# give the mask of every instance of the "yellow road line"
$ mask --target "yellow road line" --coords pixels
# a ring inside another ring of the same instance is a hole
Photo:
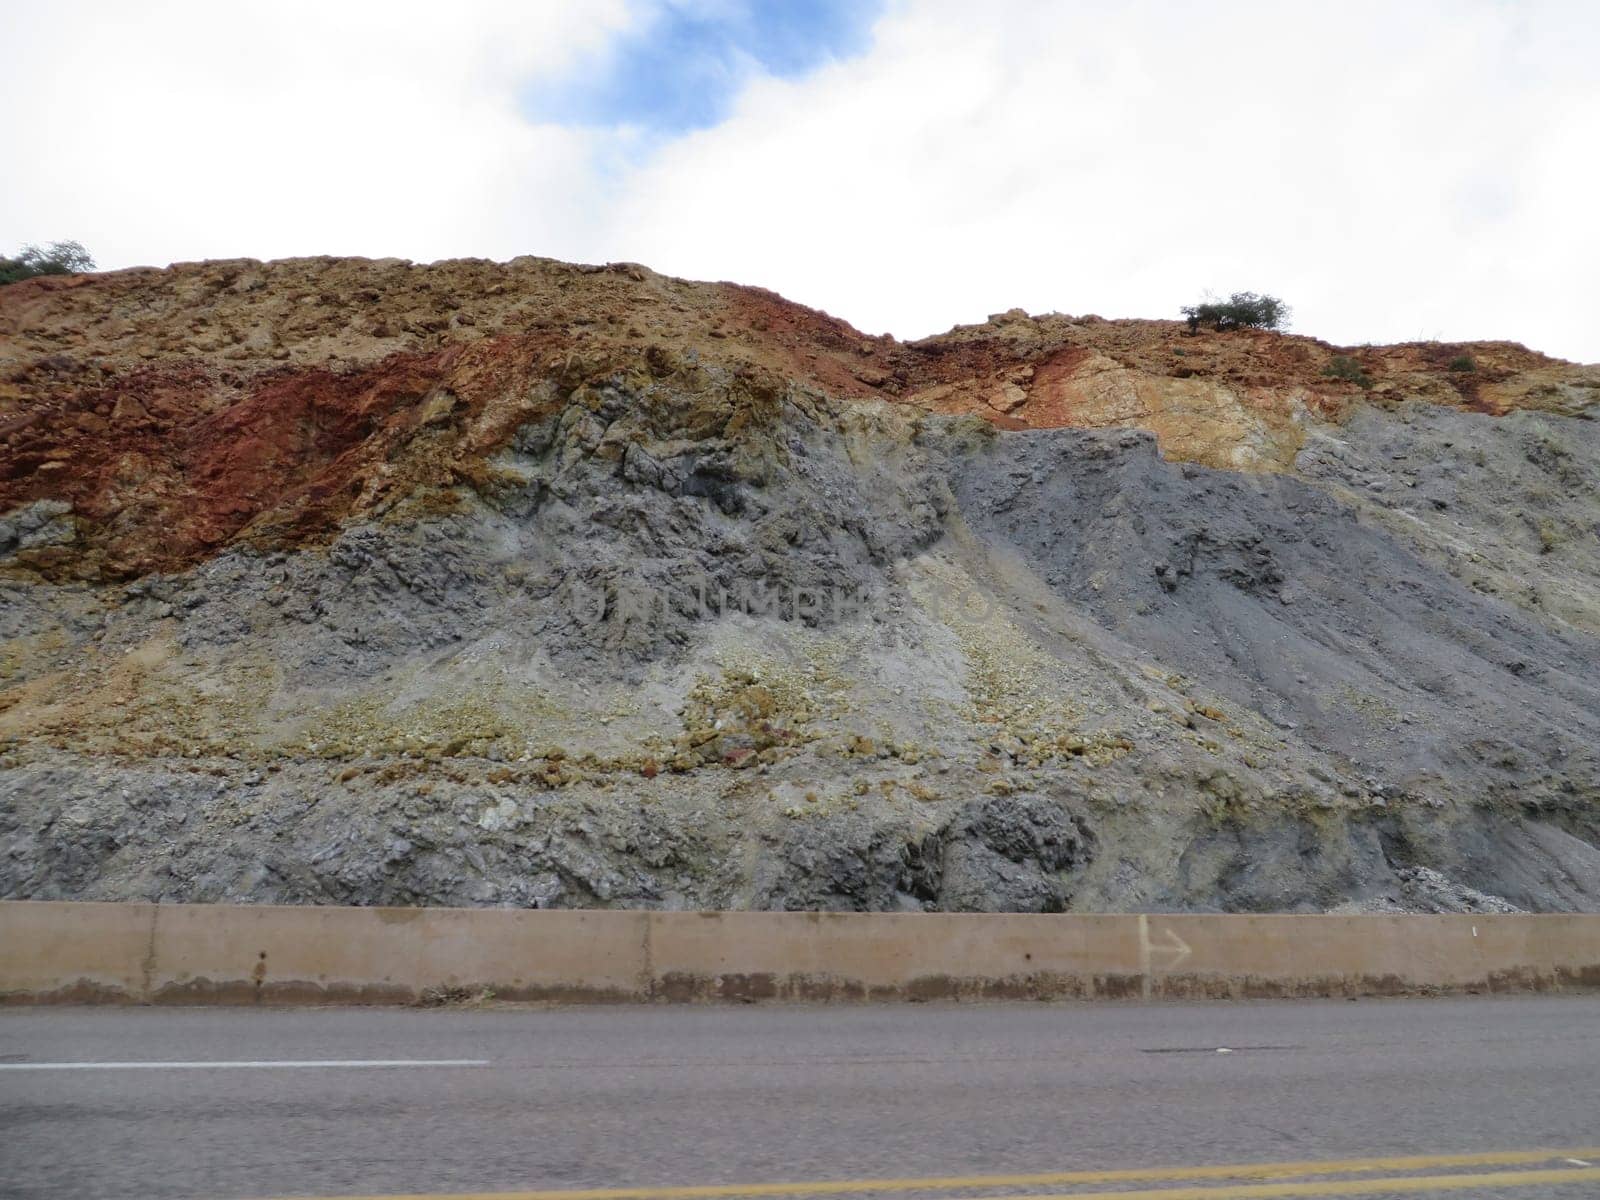
[[[1572,1184],[1583,1182],[1600,1183],[1600,1168],[1557,1169],[1336,1180],[1150,1189],[1007,1198],[1011,1200],[1266,1200],[1270,1198],[1355,1196],[1406,1193],[1428,1193],[1473,1189]]]
[[[1485,1152],[1469,1154],[1377,1157],[1289,1162],[1072,1171],[1044,1173],[787,1182],[777,1183],[460,1193],[422,1193],[343,1197],[339,1200],[715,1200],[720,1197],[757,1197],[826,1195],[1135,1182],[1292,1178],[1304,1176],[1537,1164],[1555,1160],[1600,1158],[1600,1146],[1572,1149]],[[1359,1195],[1363,1192],[1243,1192],[1227,1187],[1183,1190],[1108,1193],[1122,1198],[1159,1196],[1163,1200],[1181,1200],[1192,1193],[1208,1200],[1228,1200],[1236,1196]],[[1375,1182],[1410,1183],[1406,1178],[1398,1181],[1333,1181],[1320,1184],[1273,1184],[1264,1186],[1348,1186]],[[1574,1171],[1555,1171],[1578,1179],[1600,1178],[1600,1168],[1581,1168]],[[1505,1172],[1514,1180],[1532,1179],[1552,1172]],[[1491,1179],[1486,1175],[1431,1177],[1436,1180]],[[989,1200],[1059,1200],[1051,1196],[993,1198]],[[1468,1185],[1445,1182],[1434,1190],[1445,1190]],[[1069,1200],[1091,1200],[1080,1192]],[[1389,1191],[1421,1190],[1388,1186]]]

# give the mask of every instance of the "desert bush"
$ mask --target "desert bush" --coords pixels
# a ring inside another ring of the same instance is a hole
[[[1450,371],[1460,373],[1470,373],[1476,371],[1476,365],[1474,360],[1470,355],[1463,353],[1452,358],[1447,365]]]
[[[93,258],[80,243],[71,240],[52,243],[48,248],[26,245],[13,257],[0,257],[0,284],[6,284],[41,275],[61,275],[91,271],[96,267]]]
[[[1288,320],[1290,309],[1283,301],[1270,295],[1241,292],[1232,294],[1226,301],[1206,301],[1196,305],[1180,308],[1192,332],[1204,324],[1218,330],[1225,330],[1246,327],[1279,330]]]
[[[1355,383],[1365,389],[1371,387],[1373,382],[1355,359],[1344,355],[1337,355],[1324,366],[1321,373],[1324,377]]]

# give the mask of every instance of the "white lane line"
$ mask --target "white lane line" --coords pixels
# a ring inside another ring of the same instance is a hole
[[[393,1060],[297,1060],[227,1061],[160,1061],[0,1063],[0,1071],[80,1070],[179,1069],[282,1069],[327,1068],[359,1069],[368,1068],[463,1067],[490,1066],[490,1060],[419,1060],[397,1059]]]

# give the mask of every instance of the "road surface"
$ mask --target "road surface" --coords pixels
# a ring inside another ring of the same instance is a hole
[[[382,1010],[74,1009],[0,1010],[0,1195],[19,1198],[454,1195],[634,1188],[632,1200],[709,1200],[718,1195],[902,1198],[1121,1195],[1177,1200],[1286,1196],[1600,1197],[1600,997],[1483,998],[1452,1000],[1190,1004]],[[739,1192],[662,1193],[662,1188],[741,1184]],[[829,1181],[802,1193],[772,1186],[795,1181]]]

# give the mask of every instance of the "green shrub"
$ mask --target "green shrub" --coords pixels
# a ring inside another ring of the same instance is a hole
[[[0,286],[40,275],[63,275],[95,270],[94,260],[83,246],[75,241],[54,242],[45,250],[33,245],[24,246],[15,257],[0,257]]]
[[[1180,308],[1192,332],[1203,324],[1220,331],[1244,327],[1278,330],[1286,323],[1291,310],[1282,300],[1268,295],[1245,292],[1232,294],[1226,301],[1208,301]]]
[[[1462,373],[1470,373],[1475,371],[1476,367],[1475,361],[1470,355],[1463,353],[1451,359],[1448,364],[1448,369],[1453,372]]]
[[[1357,384],[1364,389],[1370,388],[1373,382],[1355,359],[1344,355],[1337,355],[1324,366],[1321,373],[1326,377]]]
[[[1555,550],[1564,540],[1560,528],[1550,518],[1543,518],[1538,523],[1537,530],[1539,538],[1541,554],[1548,554]]]

